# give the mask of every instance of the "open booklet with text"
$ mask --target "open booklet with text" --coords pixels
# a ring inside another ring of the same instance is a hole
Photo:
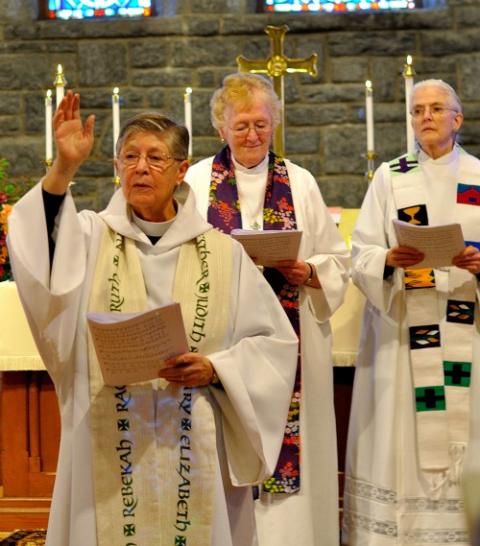
[[[150,380],[158,378],[158,372],[164,365],[166,359],[188,352],[188,345],[179,303],[175,303],[141,313],[104,313],[88,312],[87,320],[104,380],[107,386],[122,385]]]
[[[232,237],[240,242],[249,256],[254,260],[256,264],[268,267],[273,267],[277,261],[284,260],[295,260],[298,255],[302,235],[302,231],[292,230],[251,230],[235,229],[230,232]]]
[[[424,260],[411,268],[438,268],[451,266],[453,257],[457,255],[464,249],[465,245],[461,225],[457,223],[435,226],[420,226],[411,224],[397,219],[393,219],[393,225],[399,244],[403,246],[408,246],[416,249],[420,251],[424,254]]]

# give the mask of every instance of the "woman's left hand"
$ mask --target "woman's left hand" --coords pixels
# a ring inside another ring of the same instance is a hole
[[[214,376],[214,369],[212,364],[208,358],[198,353],[194,353],[188,352],[165,361],[166,367],[159,371],[159,377],[173,383],[189,387],[198,387],[210,384]]]
[[[468,270],[471,274],[476,274],[480,273],[480,253],[475,246],[467,246],[464,250],[452,259],[452,265],[464,269]]]
[[[274,267],[280,271],[285,278],[290,284],[297,285],[303,285],[309,279],[310,275],[310,269],[305,261],[295,260],[283,260],[276,263]]]

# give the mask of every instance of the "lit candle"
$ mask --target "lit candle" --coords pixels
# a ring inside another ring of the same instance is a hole
[[[120,129],[120,110],[119,87],[114,87],[112,94],[112,113],[113,135],[113,147],[114,169],[114,184],[119,187],[120,181],[117,173],[116,162],[117,157],[116,146],[118,140]]]
[[[52,90],[47,90],[45,98],[45,147],[46,145],[45,152],[46,152],[45,159],[47,168],[51,165],[53,157],[53,146],[52,123]]]
[[[373,90],[372,83],[369,79],[365,82],[366,104],[366,117],[367,139],[367,151],[374,151],[374,130],[373,107]]]
[[[415,73],[413,67],[412,55],[408,55],[406,59],[406,63],[404,66],[404,71],[403,73],[405,85],[405,93],[406,115],[406,124],[407,146],[407,153],[415,153],[415,141],[413,128],[411,124],[411,117],[410,112],[411,108],[410,101],[411,93],[414,83],[414,79],[413,77]]]
[[[115,158],[117,157],[116,150],[116,144],[119,136],[120,128],[120,110],[119,87],[113,88],[112,101],[112,112],[113,134],[113,157]]]
[[[190,160],[192,157],[192,149],[193,151],[192,140],[193,135],[192,132],[192,105],[191,100],[192,92],[192,88],[186,87],[184,95],[184,109],[185,127],[187,128],[189,135],[189,141],[188,156]]]
[[[64,75],[62,65],[58,63],[56,77],[54,83],[56,90],[56,109],[63,99],[64,95],[64,89],[67,82]]]

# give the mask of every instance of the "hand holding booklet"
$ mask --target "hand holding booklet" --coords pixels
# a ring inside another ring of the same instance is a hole
[[[152,380],[158,378],[158,371],[164,367],[164,360],[185,353],[189,350],[181,313],[181,308],[177,302],[163,307],[140,313],[102,313],[88,312],[87,319],[103,377],[106,385],[112,386]]]
[[[401,221],[397,219],[393,219],[393,224],[399,245],[412,247],[420,251],[424,254],[424,259],[418,264],[411,267],[416,269],[421,268],[437,268],[451,266],[453,257],[459,254],[465,247],[464,239],[461,227],[458,223],[436,226],[420,226]]]
[[[231,231],[231,236],[242,244],[245,250],[250,257],[255,259],[255,264],[271,267],[281,260],[295,260],[298,255],[302,233],[301,231],[293,230],[264,230],[266,231],[235,229]]]

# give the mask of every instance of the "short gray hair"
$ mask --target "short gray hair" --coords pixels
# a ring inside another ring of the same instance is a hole
[[[186,128],[167,117],[157,112],[146,112],[135,115],[131,118],[122,126],[116,145],[116,152],[119,157],[122,148],[126,141],[134,134],[139,132],[156,134],[157,136],[161,136],[173,157],[177,160],[181,161],[188,158],[189,134]]]
[[[274,127],[278,124],[280,120],[281,104],[270,80],[258,74],[238,73],[227,75],[224,79],[221,87],[215,91],[210,101],[211,113],[211,121],[214,128],[218,130],[224,127],[225,123],[225,109],[229,106],[239,106],[247,109],[251,106],[254,93],[259,93],[265,98],[265,102],[270,106],[271,110]]]
[[[440,79],[428,79],[415,83],[411,91],[410,98],[410,103],[411,105],[416,90],[426,87],[436,87],[444,91],[451,99],[453,101],[458,112],[462,112],[462,104],[460,99],[453,87],[444,81]]]

